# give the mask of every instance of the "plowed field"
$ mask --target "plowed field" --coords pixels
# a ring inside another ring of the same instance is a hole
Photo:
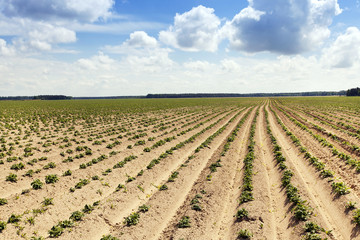
[[[103,100],[2,102],[0,106],[0,129],[1,133],[0,164],[0,239],[46,239],[50,238],[67,239],[229,239],[360,239],[360,103],[360,99],[330,97],[326,98],[266,98],[151,100]]]

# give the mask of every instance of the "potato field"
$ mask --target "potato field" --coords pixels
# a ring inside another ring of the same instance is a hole
[[[275,240],[360,239],[360,98],[340,97],[306,97],[300,98],[251,98],[92,100],[38,101],[1,101],[0,107],[0,239],[73,239],[96,240],[135,239],[207,239],[270,239]]]

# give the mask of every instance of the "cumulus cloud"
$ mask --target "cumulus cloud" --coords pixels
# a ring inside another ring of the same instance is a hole
[[[230,43],[230,48],[251,53],[265,51],[274,52],[284,54],[295,54],[314,49],[330,36],[329,26],[332,22],[333,17],[341,13],[341,10],[336,0],[306,0],[302,1],[282,0],[275,0],[271,1],[265,0],[249,0],[249,6],[243,9],[230,21],[228,21],[222,29],[222,34],[228,38]]]
[[[145,50],[154,49],[159,47],[158,42],[154,37],[149,36],[146,32],[142,31],[136,31],[132,33],[131,32],[129,39],[128,39],[120,45],[112,46],[109,45],[104,47],[104,50],[112,53],[123,54],[131,54],[131,53],[135,54],[139,52],[138,50]]]
[[[110,57],[106,55],[105,56],[103,52],[99,52],[98,55],[92,56],[92,57],[88,59],[84,58],[77,60],[76,64],[82,68],[86,70],[109,70],[113,69],[113,66],[115,62],[115,60],[110,58]]]
[[[92,24],[97,21],[111,16],[111,10],[114,4],[114,0],[90,0],[86,1],[66,0],[0,0],[0,35],[7,35],[12,37],[12,41],[11,47],[16,49],[16,52],[20,52],[49,51],[54,49],[57,44],[62,44],[71,43],[76,41],[76,32],[70,28],[73,24],[82,25],[90,23]]]
[[[352,67],[355,63],[360,61],[360,30],[355,27],[349,27],[344,34],[340,35],[329,48],[324,49],[322,58],[322,62],[327,66],[338,68],[345,68]]]
[[[154,38],[149,36],[143,31],[136,31],[130,34],[130,39],[129,39],[124,43],[127,45],[133,47],[145,47],[143,48],[152,47],[156,47],[157,45],[157,40]]]
[[[51,43],[68,43],[76,41],[76,36],[75,32],[72,31],[62,27],[55,27],[51,25],[47,24],[46,24],[41,27],[41,28],[30,31],[28,35],[29,35],[30,39],[34,39]]]
[[[142,31],[136,31],[131,33],[128,39],[119,45],[113,46],[106,46],[102,49],[107,52],[126,55],[124,59],[127,65],[131,67],[135,72],[157,72],[164,71],[172,67],[174,63],[169,57],[169,53],[173,51],[168,48],[164,48],[160,46],[158,42],[155,38],[150,36],[146,33]]]
[[[35,22],[28,20],[24,22],[23,30],[19,37],[13,38],[12,44],[12,48],[16,48],[18,53],[19,52],[47,51],[48,51],[53,49],[53,45],[76,42],[76,33],[73,31],[63,27],[59,26],[55,26],[48,23]]]
[[[39,27],[28,32],[28,38],[27,36],[29,46],[38,50],[51,50],[52,46],[50,45],[54,44],[63,43],[68,43],[75,42],[76,40],[76,33],[70,30],[63,27],[58,27],[48,24],[40,24]]]
[[[110,10],[114,4],[114,0],[89,0],[85,1],[71,0],[15,0],[10,1],[6,0],[0,0],[0,9],[3,14],[8,17],[16,17],[27,18],[37,20],[46,20],[61,19],[93,22],[101,18],[105,18],[111,15]]]
[[[176,14],[174,21],[174,25],[169,27],[168,31],[161,31],[159,35],[159,40],[168,45],[187,51],[208,51],[213,52],[217,50],[218,45],[220,41],[219,32],[219,27],[221,23],[220,19],[214,14],[214,9],[205,7],[200,5],[200,6],[194,8],[189,11],[182,14]]]

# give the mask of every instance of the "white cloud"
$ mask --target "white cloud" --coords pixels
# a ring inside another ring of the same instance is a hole
[[[90,23],[74,23],[68,28],[78,32],[100,33],[111,34],[126,34],[136,31],[140,29],[145,31],[146,30],[160,30],[166,28],[167,24],[156,22],[151,22],[137,21],[125,20],[127,21],[113,22],[107,22],[106,24]]]
[[[233,18],[238,19],[251,19],[257,21],[259,21],[261,16],[265,14],[265,12],[256,10],[250,6],[249,7],[242,9],[239,14],[238,14]]]
[[[174,21],[174,25],[169,27],[168,31],[161,31],[159,35],[159,40],[166,44],[167,44],[176,48],[179,48],[185,51],[208,51],[213,52],[217,50],[218,45],[220,41],[218,30],[221,23],[220,19],[214,14],[214,9],[205,7],[200,5],[201,6],[195,7],[188,12],[181,14],[176,14]]]
[[[134,72],[158,72],[165,71],[173,66],[174,62],[169,58],[169,53],[173,51],[167,48],[161,48],[158,42],[155,38],[150,36],[146,33],[142,31],[136,31],[131,33],[129,38],[121,44],[116,46],[107,46],[103,47],[104,51],[117,54],[122,54],[126,55],[125,60],[126,64],[134,70]]]
[[[48,51],[53,50],[53,45],[76,42],[76,34],[75,32],[60,26],[55,26],[51,24],[45,23],[35,22],[31,21],[23,21],[23,32],[17,37],[13,39],[12,43],[12,47],[16,48],[17,52],[25,52],[44,51]]]
[[[355,63],[360,62],[360,30],[355,27],[349,27],[344,34],[340,34],[334,42],[330,47],[323,50],[322,62],[327,66],[338,68],[345,68],[352,67]]]
[[[45,51],[54,50],[53,46],[60,44],[64,44],[69,43],[76,42],[76,33],[73,31],[65,27],[50,23],[28,19],[17,18],[11,19],[0,17],[0,35],[8,35],[12,36],[11,44],[8,44],[17,51],[15,52],[24,52]],[[14,28],[13,34],[9,28]],[[2,29],[1,26],[6,26]],[[10,25],[7,26],[8,21]]]
[[[149,51],[145,51],[141,53],[128,55],[125,60],[127,65],[130,66],[134,74],[145,72],[158,73],[164,73],[172,69],[175,64],[175,62],[169,58],[169,53],[172,50],[160,48],[156,48]]]
[[[226,23],[222,30],[222,34],[228,37],[230,41],[230,48],[241,51],[252,53],[266,51],[284,54],[295,54],[311,50],[319,46],[330,34],[329,26],[332,22],[333,17],[341,13],[341,10],[336,0],[306,0],[300,1],[286,0],[275,0],[271,1],[265,0],[249,0],[249,6],[241,11],[230,21]]]
[[[15,49],[12,47],[7,45],[6,41],[0,38],[0,56],[11,56],[15,54]]]
[[[68,0],[14,0],[10,1],[6,0],[0,0],[0,35],[12,36],[12,43],[10,46],[18,52],[50,51],[59,52],[57,44],[62,44],[71,43],[76,41],[76,32],[69,27],[75,25],[83,25],[89,23],[93,24],[96,22],[111,16],[111,10],[115,2],[112,0],[90,0],[86,1]]]
[[[210,63],[206,61],[192,60],[182,64],[177,64],[169,60],[168,53],[164,52],[159,54],[131,56],[121,59],[111,58],[105,54],[101,53],[86,59],[85,58],[69,63],[47,59],[39,59],[21,56],[5,57],[0,58],[0,96],[14,95],[65,94],[75,96],[99,96],[132,95],[155,93],[204,92],[219,92],[238,93],[261,92],[290,92],[316,90],[332,90],[347,89],[356,85],[360,76],[360,64],[356,64],[351,68],[324,68],[321,62],[314,57],[290,56],[281,56],[277,58],[269,54],[266,58],[250,57],[243,57],[219,59]]]
[[[237,62],[231,59],[223,59],[221,62],[221,68],[226,72],[238,72],[241,68]]]
[[[110,11],[114,4],[114,0],[89,0],[85,1],[71,0],[15,0],[10,1],[6,0],[0,0],[0,9],[3,14],[8,17],[18,17],[36,20],[71,20],[89,22],[87,21],[93,22],[101,18],[106,18],[112,15]]]
[[[110,58],[110,57],[106,55],[105,56],[103,52],[99,52],[98,55],[96,55],[88,59],[83,58],[76,61],[77,65],[86,70],[109,70],[114,69],[115,60]]]
[[[28,34],[30,39],[35,39],[41,41],[52,43],[68,43],[75,42],[76,40],[76,33],[63,27],[56,27],[49,24],[43,24],[40,29],[35,29],[29,32]]]
[[[38,24],[37,28],[32,30],[27,33],[27,36],[24,41],[30,49],[34,48],[36,50],[52,50],[52,44],[65,43],[70,43],[76,41],[76,33],[63,27],[58,27],[48,24]]]
[[[213,66],[209,62],[205,61],[189,61],[191,62],[186,62],[182,65],[187,69],[197,71],[204,72],[212,68]]]
[[[126,40],[126,41],[119,45],[111,46],[109,45],[104,47],[103,50],[108,52],[120,54],[137,54],[145,51],[148,50],[154,49],[159,47],[158,42],[156,39],[148,35],[146,32],[142,31],[136,31],[132,33],[131,32],[129,39]]]
[[[127,40],[124,44],[129,46],[132,47],[149,48],[153,48],[157,47],[157,40],[154,38],[149,36],[143,31],[136,31],[130,34],[130,39]]]

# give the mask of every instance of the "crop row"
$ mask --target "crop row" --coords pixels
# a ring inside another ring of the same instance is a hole
[[[318,125],[310,122],[311,126],[316,130],[321,133],[327,136],[332,138],[335,141],[339,143],[350,151],[358,155],[360,155],[360,147],[354,144],[349,143],[347,140],[335,134],[330,132]],[[306,122],[307,122],[307,120],[301,117],[301,116],[294,112],[289,110],[291,112],[298,117],[302,119]],[[279,110],[283,112],[288,116],[289,116],[283,108],[282,110],[279,106]]]
[[[265,113],[267,132],[271,141],[273,148],[273,155],[282,173],[282,185],[286,190],[286,195],[288,200],[293,204],[291,212],[296,219],[300,221],[306,221],[310,219],[313,214],[313,209],[306,201],[302,199],[299,193],[298,188],[294,186],[291,182],[292,177],[294,176],[294,172],[289,169],[286,164],[286,159],[283,154],[277,140],[273,134],[269,122],[268,117],[268,113],[266,109],[264,109]],[[320,235],[319,236],[320,231],[328,233],[330,232],[327,232],[317,224],[311,221],[305,223],[304,230],[304,240],[322,239]]]
[[[328,169],[326,169],[326,165],[322,162],[316,157],[311,154],[306,148],[306,147],[302,145],[300,141],[283,123],[274,110],[270,107],[270,109],[273,113],[278,123],[286,134],[293,142],[304,156],[304,158],[308,160],[311,165],[318,171],[320,176],[324,178],[329,178],[328,182],[331,183],[331,186],[334,192],[335,193],[339,195],[344,195],[349,193],[350,191],[348,187],[346,186],[344,182],[336,182],[336,178],[334,176],[334,172]]]
[[[182,164],[181,164],[180,168],[172,172],[165,183],[159,185],[158,188],[159,191],[164,191],[168,190],[170,185],[175,182],[181,172],[181,168],[187,167],[187,164],[194,158],[196,154],[198,154],[200,150],[195,150],[193,154]],[[202,143],[195,149],[201,149],[204,147],[204,143],[207,146],[228,127],[230,123],[234,121],[245,109],[243,109],[235,114],[230,120],[215,132],[211,135]],[[129,227],[129,220],[131,223],[130,225],[135,225],[139,222],[140,218],[140,214],[137,212],[133,212],[127,217],[125,217],[124,224]],[[201,211],[202,209],[200,203],[200,199],[203,197],[200,195],[205,193],[205,191],[202,191],[201,194],[197,194],[191,201],[192,209],[196,211]],[[184,216],[177,225],[179,228],[183,228],[190,227],[191,220],[189,216]],[[118,184],[117,191],[122,189],[126,192],[126,186],[122,184]],[[249,114],[250,110],[239,122],[243,123]],[[161,161],[163,154],[156,160]],[[140,176],[144,173],[142,169]],[[223,118],[218,120],[219,122],[224,119]],[[152,168],[146,167],[150,170]]]
[[[314,133],[305,125],[301,123],[294,118],[287,114],[284,110],[279,108],[280,111],[290,120],[297,126],[303,130],[307,132],[323,146],[327,147],[331,150],[333,155],[344,161],[345,161],[345,163],[351,166],[356,168],[356,171],[360,172],[360,163],[358,160],[354,159],[350,156],[343,152],[341,152],[334,147],[333,144],[329,143],[326,139]],[[333,136],[333,139],[337,139],[335,135],[330,135]]]
[[[240,205],[247,202],[254,200],[253,193],[253,167],[253,163],[256,157],[255,154],[255,139],[254,141],[257,118],[259,114],[259,107],[255,113],[254,117],[251,124],[249,136],[249,143],[247,149],[247,153],[243,161],[244,167],[243,184],[241,188],[241,192],[240,196],[238,200]],[[244,208],[240,208],[235,215],[237,221],[249,220],[248,218],[249,212]],[[238,233],[238,238],[251,238],[253,235],[249,230],[245,229],[241,229]]]
[[[298,109],[298,110],[311,117],[315,120],[318,121],[323,124],[329,126],[334,129],[347,134],[347,135],[360,139],[360,129],[357,129],[351,125],[348,124],[340,121],[335,122],[334,120],[318,113],[316,114],[307,110],[303,109],[302,110]]]
[[[83,184],[85,181],[85,179],[84,179],[80,181],[79,184],[76,184],[75,188],[79,188],[77,186],[79,185],[80,186],[80,183],[81,184],[84,185],[88,184],[88,180],[86,180],[86,184]],[[161,155],[161,157],[164,157],[164,155]],[[223,118],[221,120],[217,122],[217,123],[221,121]],[[227,116],[228,116],[227,114],[224,118]],[[207,131],[209,129],[208,127]],[[56,183],[56,178],[55,181]],[[176,150],[175,148],[174,150]],[[41,185],[40,183],[39,185]]]

